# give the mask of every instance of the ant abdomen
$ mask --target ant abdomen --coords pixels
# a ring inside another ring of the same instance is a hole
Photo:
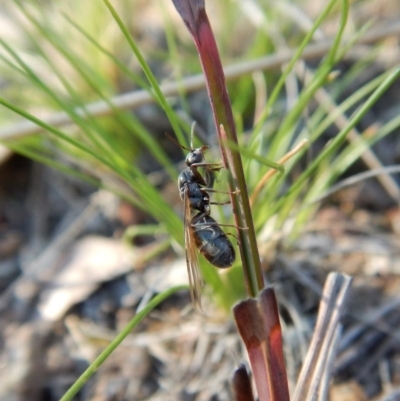
[[[194,217],[192,221],[191,228],[196,245],[200,253],[213,265],[219,268],[227,268],[231,266],[235,260],[235,250],[230,240],[215,220],[211,216],[198,214],[200,215]]]

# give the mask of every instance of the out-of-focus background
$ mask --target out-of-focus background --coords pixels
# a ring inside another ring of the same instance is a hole
[[[174,179],[183,167],[184,152],[164,135],[175,131],[164,111],[148,93],[149,84],[134,51],[104,2],[12,1],[0,4],[0,280],[0,399],[42,401],[59,399],[95,357],[153,295],[187,280],[183,243],[182,205]],[[350,43],[324,87],[309,99],[305,108],[282,136],[282,148],[306,137],[313,143],[279,184],[262,189],[254,208],[262,261],[267,281],[274,284],[280,304],[289,379],[293,388],[313,329],[324,279],[331,270],[353,275],[353,287],[343,319],[343,334],[332,376],[330,400],[400,400],[400,129],[400,82],[394,82],[367,112],[337,152],[338,158],[324,161],[289,210],[269,214],[280,197],[350,120],[375,83],[400,62],[400,3],[395,0],[360,0],[351,2],[344,38]],[[230,385],[233,368],[247,359],[226,306],[245,295],[239,265],[218,277],[211,266],[203,267],[210,276],[204,295],[205,315],[193,313],[188,290],[175,294],[149,315],[88,382],[76,400],[233,400]],[[268,153],[275,136],[330,50],[338,28],[342,4],[338,0],[307,46],[303,61],[296,64],[265,122],[262,111],[290,58],[326,6],[328,1],[209,0],[206,5],[229,81],[229,91],[242,144],[275,162],[279,154]],[[198,141],[210,145],[206,160],[220,161],[211,111],[204,85],[195,77],[202,72],[193,42],[170,1],[115,0],[111,2],[162,89],[173,113],[185,135],[188,147],[191,122],[196,121]],[[263,167],[247,163],[250,193],[260,179]],[[213,209],[219,220],[229,223],[229,209]],[[218,294],[218,283],[233,290]],[[259,124],[258,139],[251,138],[251,131]],[[224,188],[223,171],[216,184]],[[253,65],[253,60],[261,60],[262,68]]]

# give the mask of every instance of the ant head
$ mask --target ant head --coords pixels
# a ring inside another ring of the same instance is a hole
[[[195,122],[192,124],[191,131],[191,143],[190,148],[186,147],[181,144],[175,139],[166,133],[165,135],[173,142],[179,146],[183,149],[187,150],[189,152],[185,160],[186,165],[189,167],[193,165],[194,164],[203,163],[204,161],[204,154],[205,150],[209,148],[208,146],[204,145],[198,148],[193,148],[193,140],[195,128],[196,123]]]
[[[190,167],[190,166],[194,164],[203,163],[204,161],[204,153],[207,148],[209,147],[204,145],[199,148],[194,149],[190,149],[190,151],[187,156],[185,160],[186,165]]]

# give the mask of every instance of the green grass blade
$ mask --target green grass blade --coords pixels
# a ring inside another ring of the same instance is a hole
[[[167,115],[174,130],[175,134],[180,142],[184,143],[185,138],[181,130],[176,114],[168,103],[161,90],[155,77],[146,62],[135,42],[131,36],[127,28],[118,14],[114,8],[108,0],[103,0],[124,35],[136,57],[146,76],[151,85],[153,91],[152,93],[157,101],[163,109]]]
[[[337,0],[331,0],[324,9],[319,16],[312,27],[303,40],[297,50],[295,54],[285,69],[271,94],[265,107],[263,111],[260,116],[259,123],[255,126],[252,137],[254,138],[258,136],[262,128],[263,123],[269,115],[271,111],[272,106],[276,102],[281,91],[288,76],[292,71],[295,64],[301,57],[301,55],[306,47],[310,42],[315,32],[319,27],[323,21],[328,15],[335,4],[336,4]]]
[[[336,151],[346,139],[346,137],[350,130],[354,127],[373,105],[394,82],[400,75],[400,68],[397,67],[387,73],[384,80],[381,84],[372,94],[353,116],[350,120],[348,126],[341,130],[337,136],[330,142],[312,162],[291,187],[288,191],[286,196],[280,200],[275,204],[273,213],[281,208],[287,197],[297,196],[302,189],[305,183],[326,159],[327,161],[331,155]]]
[[[179,291],[188,289],[188,285],[182,285],[173,287],[156,296],[141,310],[135,316],[105,349],[85,371],[75,382],[59,401],[71,401],[77,393],[89,379],[106,360],[110,355],[142,320],[158,305],[173,294]]]

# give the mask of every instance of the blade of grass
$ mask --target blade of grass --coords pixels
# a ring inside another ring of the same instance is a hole
[[[348,161],[354,162],[361,149],[359,146],[356,151],[353,146],[348,146],[338,154],[334,159],[332,155],[326,158],[321,160],[313,173],[308,175],[304,182],[309,181],[306,192],[303,197],[303,205],[296,215],[296,227],[301,229],[315,209],[315,204],[310,205],[322,192],[326,191],[327,187],[350,165]],[[310,120],[311,139],[314,141],[331,125],[337,115],[344,113],[349,109],[361,101],[380,86],[387,79],[388,73],[384,73],[365,85],[342,102],[335,110],[320,121],[323,113],[317,112]],[[265,223],[279,209],[281,213],[281,218],[275,222],[276,227],[282,227],[283,222],[287,213],[292,213],[296,208],[300,191],[304,191],[304,189],[300,189],[290,197],[284,196],[283,199],[277,199],[271,195],[271,182],[263,194],[263,204],[254,204],[254,212],[257,217],[256,221],[256,225],[259,230]],[[295,162],[298,157],[286,165],[286,170],[283,179],[290,173]],[[371,138],[365,139],[365,146],[371,146],[371,141],[379,138],[376,134]],[[349,154],[350,149],[354,149],[352,152],[353,157],[345,159],[344,155]],[[396,123],[388,125],[389,130],[386,134],[396,127]],[[264,204],[269,204],[268,209],[263,207]],[[294,235],[298,231],[295,229],[291,231]],[[286,204],[285,209],[281,208],[283,204]],[[309,180],[314,176],[313,182]],[[300,136],[304,136],[304,131]]]
[[[331,10],[337,1],[338,0],[331,0],[326,6],[324,10],[320,14],[314,24],[312,28],[307,34],[300,45],[295,52],[295,54],[291,57],[289,62],[276,85],[269,98],[265,107],[264,111],[260,114],[259,123],[255,127],[253,131],[252,138],[256,138],[259,134],[262,128],[263,123],[269,115],[271,111],[272,106],[276,101],[288,75],[290,74],[295,64],[300,58],[304,50],[311,40],[315,32],[319,27],[323,21],[329,14]],[[331,52],[333,47],[330,47]]]
[[[30,121],[40,126],[45,130],[50,132],[60,138],[60,139],[95,158],[95,159],[112,169],[112,164],[106,159],[80,142],[67,135],[58,129],[48,124],[40,119],[25,111],[15,105],[10,103],[4,99],[0,97],[0,104],[6,107],[10,110]]]
[[[185,285],[173,287],[156,296],[140,311],[136,315],[104,350],[75,382],[59,401],[71,401],[77,393],[89,379],[105,361],[110,355],[122,342],[139,323],[158,305],[173,294],[177,292],[189,288]]]
[[[127,181],[143,200],[140,206],[151,213],[158,221],[162,222],[167,226],[170,233],[178,242],[182,243],[182,231],[181,222],[171,208],[164,200],[160,194],[148,181],[146,176],[137,168],[133,165],[129,166],[130,169],[122,168],[110,162],[94,151],[87,147],[83,146],[80,142],[76,141],[59,130],[45,123],[39,119],[0,98],[0,104],[2,104],[23,117],[32,121],[59,137],[63,140],[93,157],[109,168],[114,171]]]
[[[229,66],[225,68],[225,72],[227,80],[235,80],[244,75],[257,71],[265,70],[266,71],[278,68],[292,59],[295,52],[291,50],[267,56],[258,59]],[[147,91],[134,91],[129,93],[118,95],[112,98],[112,102],[115,108],[122,109],[131,109],[154,101],[152,95]],[[159,85],[165,97],[166,96],[173,96],[179,93],[179,89],[182,84],[186,92],[190,92],[198,90],[205,86],[204,75],[198,74],[184,79],[182,83],[178,82],[166,83]],[[26,122],[22,122],[0,130],[0,135],[4,140],[14,139],[38,133],[42,131],[41,127],[34,124],[30,124]],[[363,44],[375,43],[389,36],[398,35],[400,28],[400,23],[393,23],[373,29],[360,39],[358,43]],[[329,40],[315,44],[311,44],[306,47],[302,55],[302,59],[306,60],[310,60],[324,56],[331,47],[332,42]],[[102,101],[89,103],[86,105],[86,109],[95,116],[101,116],[110,115],[113,111]],[[73,122],[65,112],[58,112],[44,119],[46,123],[56,126],[70,125]],[[16,65],[13,69],[19,69]]]
[[[313,81],[304,89],[294,107],[290,110],[277,131],[274,135],[268,148],[269,157],[275,160],[287,152],[292,140],[295,131],[302,114],[316,91],[323,85],[333,67],[347,20],[348,12],[348,4],[347,0],[342,1],[343,6],[341,10],[341,18],[337,35],[336,35],[332,46],[325,59],[318,68]],[[281,188],[277,180],[273,180],[268,187],[268,194],[264,201],[269,204],[275,202],[281,192]],[[281,205],[280,212],[281,216],[286,216],[291,209],[289,205],[292,202],[288,202],[283,209]],[[322,22],[321,15],[317,20],[313,27],[315,29]],[[290,69],[284,71],[288,73],[293,69],[294,64],[289,63]],[[332,4],[330,3],[324,11],[328,13]],[[270,98],[266,105],[266,109],[272,105]],[[293,201],[297,198],[294,196],[285,198]],[[275,96],[271,93],[271,97]],[[253,138],[256,136],[253,133]]]
[[[313,142],[321,136],[325,132],[328,127],[332,125],[337,118],[342,114],[344,114],[367,96],[372,92],[384,81],[386,77],[386,73],[383,73],[375,78],[368,82],[359,89],[344,100],[330,113],[320,122],[314,125],[311,120],[312,128],[311,135],[311,139]]]
[[[326,191],[322,195],[311,201],[317,203],[318,203],[325,199],[329,197],[333,194],[347,187],[355,185],[360,182],[368,179],[374,177],[378,176],[382,174],[391,174],[400,173],[400,165],[390,165],[378,169],[370,170],[357,174],[343,180],[332,186]]]
[[[336,63],[336,59],[337,53],[344,31],[347,21],[349,9],[349,5],[347,0],[342,0],[341,18],[338,30],[331,48],[321,65],[318,68],[313,79],[302,92],[295,106],[291,109],[281,125],[270,145],[270,154],[280,156],[287,152],[292,136],[298,121],[307,106],[317,90],[325,83],[329,74]]]
[[[396,117],[380,128],[371,136],[367,128],[363,134],[361,134],[359,139],[344,149],[330,164],[330,174],[327,176],[321,173],[318,178],[318,181],[321,182],[321,189],[314,194],[311,194],[308,198],[308,202],[314,202],[316,196],[323,191],[341,175],[357,160],[364,154],[365,150],[371,149],[372,146],[386,136],[391,133],[400,126],[400,117]],[[384,171],[384,167],[380,168],[375,168],[370,171]],[[394,197],[394,200],[398,200],[399,198]]]
[[[343,142],[348,134],[372,106],[393,83],[400,75],[400,69],[398,67],[384,74],[382,83],[378,86],[367,100],[354,114],[351,118],[347,126],[340,131],[339,133],[323,151],[316,158],[296,182],[290,191],[294,191],[300,187],[311,173],[316,169],[321,161],[333,154],[333,153]]]
[[[58,70],[52,60],[48,58],[46,54],[36,42],[33,42],[38,53],[42,55],[71,96],[73,104],[78,106],[84,113],[81,124],[85,123],[87,127],[86,133],[96,147],[103,153],[107,152],[113,159],[114,163],[118,163],[122,160],[119,156],[124,150],[125,146],[124,141],[118,141],[114,140],[115,135],[110,136],[108,132],[98,123],[98,119],[92,117],[86,109],[80,94],[72,87],[61,71]],[[108,95],[104,94],[103,87],[108,85],[104,83],[104,79],[89,65],[85,65],[80,57],[58,37],[57,32],[36,19],[20,4],[20,9],[36,28],[41,35],[41,39],[45,38],[64,58],[74,69],[88,86],[92,93],[95,93],[108,104],[111,109],[113,106]],[[140,134],[140,138],[155,157],[167,171],[172,178],[176,179],[176,173],[171,167],[171,163],[157,141],[146,131],[132,115],[128,122],[126,115],[121,114],[117,108],[114,112],[119,118],[119,121],[126,124],[126,129]],[[128,123],[133,121],[135,122],[134,127]]]
[[[8,147],[17,153],[25,156],[26,157],[48,166],[64,173],[67,175],[77,178],[90,184],[96,187],[102,186],[98,179],[92,178],[87,175],[54,160],[49,157],[42,155],[36,150],[32,150],[22,144],[16,143],[7,143],[7,147]]]
[[[383,176],[378,178],[382,186],[393,200],[396,200],[400,199],[400,191],[394,179],[388,176]],[[326,109],[328,113],[335,111],[336,105],[327,92],[322,87],[316,91],[315,96],[322,107]],[[364,146],[364,152],[360,155],[365,164],[372,169],[382,167],[381,163],[369,147]],[[351,144],[356,145],[363,140],[357,130],[354,128],[347,134],[347,139]],[[340,113],[335,121],[335,125],[337,125],[339,129],[345,128],[349,123],[348,119],[344,114]],[[312,79],[312,72],[303,65],[300,72],[299,70],[297,75],[304,75],[306,83]]]
[[[348,133],[360,120],[372,106],[395,81],[400,75],[400,68],[396,68],[385,74],[385,79],[359,109],[351,118],[348,126],[339,132],[339,133],[320,153],[297,179],[290,188],[285,196],[280,198],[270,209],[269,211],[271,215],[279,210],[281,223],[285,219],[292,206],[289,204],[295,200],[305,183],[319,167],[323,161],[328,159],[339,147],[346,139]],[[287,207],[283,212],[282,207],[286,202],[288,198],[293,200],[287,204]]]
[[[259,181],[252,194],[250,198],[250,204],[253,205],[261,190],[265,185],[270,178],[277,173],[278,169],[274,169],[267,172]],[[308,139],[304,139],[299,142],[296,146],[277,162],[279,165],[283,165],[285,163],[291,158],[301,151],[308,143]],[[284,173],[284,171],[281,172]]]
[[[71,17],[64,13],[63,15],[70,24],[84,37],[103,54],[109,58],[119,69],[122,72],[134,82],[142,88],[148,93],[151,87],[148,82],[136,74],[123,63],[109,51],[104,47],[91,35],[82,27],[77,24]]]
[[[83,116],[85,114],[85,110],[81,108],[79,110],[82,114],[76,113],[75,108],[68,102],[64,100],[42,80],[34,72],[21,58],[10,46],[0,39],[0,43],[6,51],[10,54],[23,70],[29,79],[30,83],[36,86],[54,102],[57,106],[66,111],[76,124],[85,132],[86,136],[92,140],[99,149],[92,151],[92,155],[97,153],[109,157],[114,158],[113,154],[109,150],[105,142],[100,142],[97,137],[96,133]],[[77,142],[69,138],[69,143]],[[112,161],[107,160],[109,164],[112,164]],[[65,140],[66,136],[65,135],[61,138]],[[90,148],[86,147],[87,151]],[[20,111],[18,114],[22,115]],[[29,119],[33,122],[32,118]]]
[[[127,28],[114,8],[108,0],[103,0],[126,39],[135,55],[153,90],[152,95],[157,101],[163,109],[167,115],[175,133],[181,143],[184,143],[185,138],[180,128],[176,115],[167,101],[161,90],[157,80],[150,69],[136,44],[132,38]]]

